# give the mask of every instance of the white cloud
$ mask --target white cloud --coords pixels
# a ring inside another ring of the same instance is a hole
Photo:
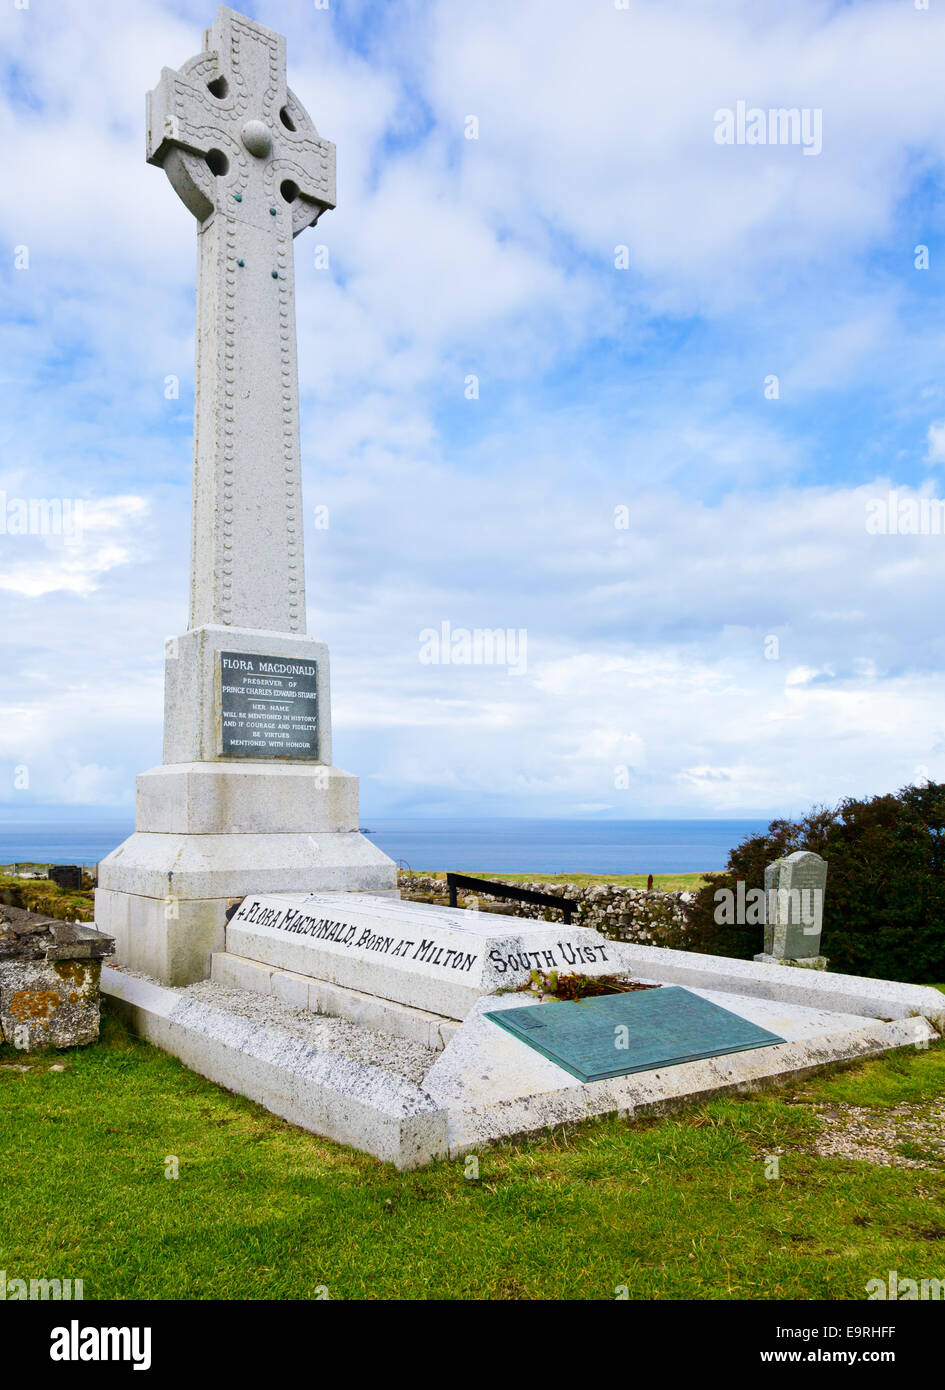
[[[134,561],[138,553],[134,537],[150,507],[145,497],[121,496],[90,501],[82,499],[15,498],[2,494],[5,545],[0,564],[0,589],[32,599],[60,591],[85,597],[96,591],[105,575]],[[16,516],[25,520],[25,534],[12,531]],[[124,543],[102,537],[115,532],[127,538]]]
[[[945,462],[945,421],[939,424],[933,423],[929,425],[927,436],[928,448],[926,457],[929,462]]]
[[[273,3],[265,21],[288,30],[290,82],[339,152],[339,208],[296,242],[306,507],[327,506],[328,530],[307,529],[310,629],[332,643],[337,758],[362,776],[368,810],[643,815],[778,810],[897,785],[919,764],[945,777],[939,715],[945,659],[935,603],[945,581],[945,538],[868,535],[868,499],[921,486],[927,463],[945,462],[940,379],[945,365],[930,279],[898,280],[888,265],[908,264],[926,209],[902,211],[916,180],[937,178],[945,152],[945,94],[939,72],[945,17],[886,0],[863,7],[799,3],[764,16],[746,0],[715,7],[638,0],[626,11],[569,0],[364,10],[357,53],[333,13]],[[161,174],[142,159],[143,92],[198,49],[205,6],[103,0],[92,23],[86,4],[68,0],[55,11],[0,12],[0,40],[10,58],[0,106],[12,195],[0,207],[3,243],[30,245],[30,271],[7,275],[0,485],[12,496],[88,495],[84,544],[55,547],[47,537],[0,537],[7,651],[0,754],[31,769],[36,800],[128,804],[135,774],[160,758],[162,639],[186,622],[195,225]],[[715,145],[714,112],[738,101],[823,108],[824,152]],[[528,629],[528,672],[420,665],[417,633],[446,619],[456,626]],[[781,400],[763,401],[765,374],[780,376]],[[463,399],[465,374],[480,376],[480,401]],[[630,247],[630,270],[612,267],[616,243]],[[331,270],[314,269],[314,246],[329,246]],[[764,660],[766,635],[779,636],[780,661]],[[166,375],[180,377],[180,400],[164,400]],[[479,140],[462,138],[469,113],[480,117]]]

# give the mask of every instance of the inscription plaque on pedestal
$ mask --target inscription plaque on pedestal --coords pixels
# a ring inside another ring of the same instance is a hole
[[[242,652],[219,652],[219,679],[221,726],[220,752],[225,756],[264,759],[318,759],[317,663]]]

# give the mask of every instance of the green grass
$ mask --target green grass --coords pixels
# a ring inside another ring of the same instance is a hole
[[[0,1263],[10,1277],[82,1277],[87,1298],[308,1298],[324,1286],[332,1299],[611,1299],[623,1284],[634,1298],[770,1299],[863,1298],[866,1281],[890,1270],[941,1278],[945,1272],[945,1172],[893,1168],[784,1152],[777,1181],[765,1178],[765,1154],[803,1140],[819,1122],[811,1106],[783,1091],[719,1100],[673,1118],[628,1123],[614,1118],[481,1153],[479,1182],[466,1180],[464,1159],[405,1174],[299,1130],[190,1073],[173,1059],[135,1039],[106,1011],[101,1044],[62,1055],[67,1071],[50,1073],[48,1056],[26,1073],[0,1069]],[[883,1105],[898,1099],[930,1099],[945,1092],[945,1046],[907,1052],[802,1083],[804,1097]],[[179,1159],[179,1178],[165,1178],[165,1159]],[[0,1061],[24,1061],[7,1048]]]
[[[945,1046],[938,1045],[929,1048],[922,1067],[915,1066],[911,1050],[902,1050],[887,1054],[881,1063],[874,1063],[848,1071],[839,1071],[827,1078],[821,1078],[818,1083],[818,1096],[822,1100],[883,1109],[904,1104],[915,1104],[945,1096]]]
[[[562,885],[572,883],[584,887],[596,884],[609,884],[645,888],[647,883],[647,874],[605,874],[561,873],[553,874],[525,873],[513,874],[478,871],[471,876],[509,883],[537,882]],[[705,876],[700,873],[679,874],[653,874],[654,887],[667,891],[680,890],[696,891],[705,884]],[[435,877],[445,881],[445,872],[423,871],[418,870],[414,873],[424,872],[425,877]]]

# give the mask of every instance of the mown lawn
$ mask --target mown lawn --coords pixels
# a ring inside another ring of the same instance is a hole
[[[623,1285],[631,1298],[769,1299],[862,1298],[867,1281],[895,1268],[901,1276],[945,1278],[945,1168],[909,1170],[791,1152],[820,1122],[805,1097],[876,1106],[945,1096],[945,1045],[902,1053],[798,1085],[795,1101],[787,1090],[719,1101],[674,1118],[626,1123],[615,1118],[482,1153],[479,1181],[467,1179],[465,1159],[405,1174],[299,1130],[188,1072],[180,1063],[130,1036],[107,1012],[100,1045],[35,1060],[25,1074],[10,1068],[25,1059],[7,1047],[0,1057],[0,1267],[9,1277],[82,1277],[87,1298],[311,1298],[322,1288],[334,1299],[612,1299]],[[766,1155],[781,1148],[779,1178],[766,1179]],[[177,1180],[164,1176],[171,1155],[180,1163]],[[61,1074],[47,1069],[55,1059],[67,1063]]]

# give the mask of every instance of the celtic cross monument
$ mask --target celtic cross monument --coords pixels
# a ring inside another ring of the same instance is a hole
[[[328,648],[306,637],[293,239],[335,204],[334,145],[323,139],[287,83],[284,37],[223,6],[198,55],[176,71],[166,67],[148,99],[147,159],[164,170],[179,197],[197,220],[198,250],[190,618],[187,632],[166,642],[164,763],[137,778],[136,832],[100,864],[95,922],[116,938],[118,961],[172,984],[205,977],[211,951],[222,948],[227,905],[251,892],[337,890],[396,892],[394,864],[359,833],[357,779],[332,766]]]

